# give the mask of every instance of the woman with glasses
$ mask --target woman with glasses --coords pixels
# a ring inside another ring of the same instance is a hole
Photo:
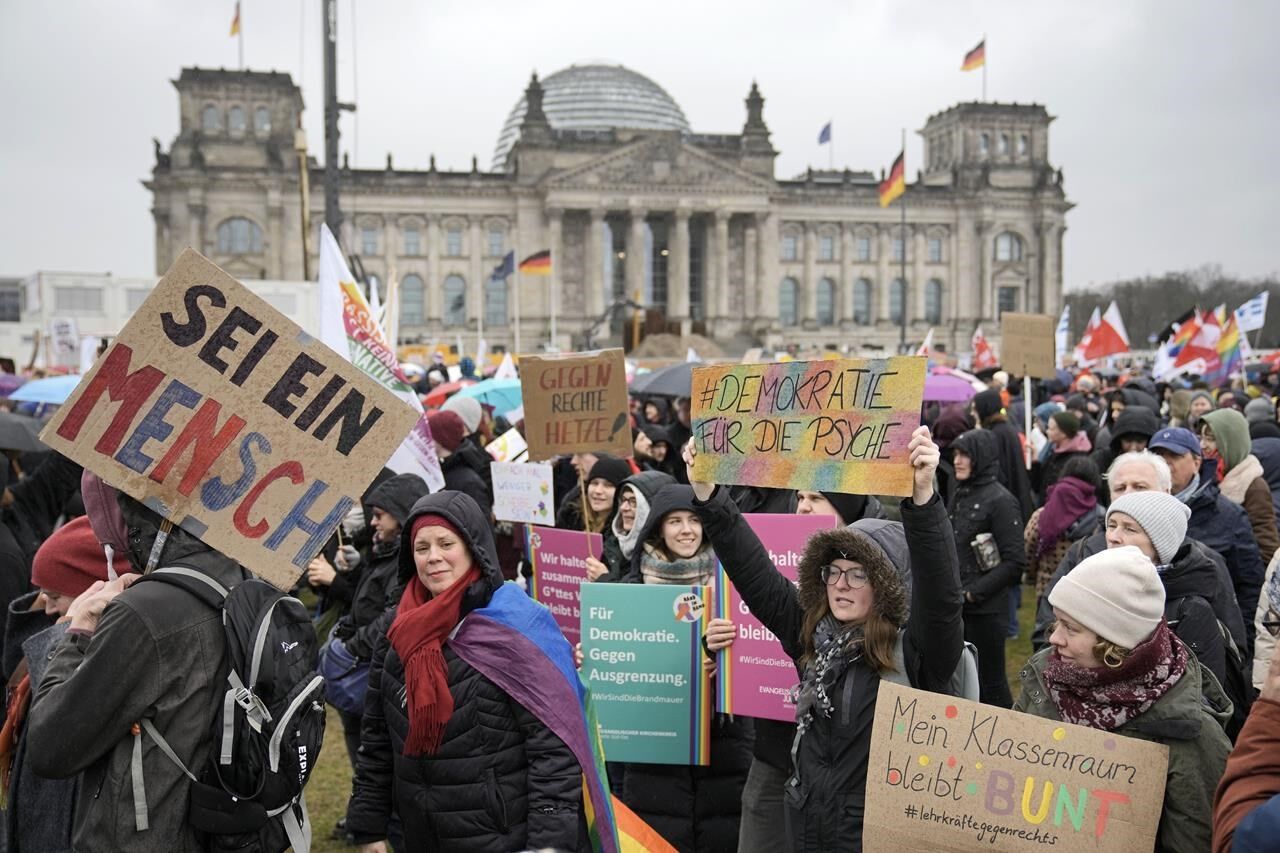
[[[652,499],[660,488],[676,482],[674,478],[662,471],[644,471],[626,478],[616,490],[615,503],[610,522],[603,539],[603,552],[599,560],[591,556],[586,561],[589,581],[617,582],[626,574],[638,543],[638,537],[648,518]]]
[[[1005,669],[1005,645],[1009,627],[1008,590],[1019,582],[1026,563],[1021,514],[1017,500],[999,481],[999,445],[994,435],[988,430],[972,430],[958,437],[952,445],[956,484],[948,510],[953,528],[963,590],[965,639],[977,648],[981,702],[1005,708],[1013,704]]]
[[[879,682],[885,679],[927,690],[945,690],[960,658],[963,644],[958,566],[950,524],[932,483],[940,455],[925,426],[912,433],[909,448],[914,473],[912,497],[901,502],[902,524],[861,520],[850,527],[817,533],[809,539],[798,570],[799,588],[779,572],[725,489],[694,481],[695,508],[703,530],[752,613],[778,638],[802,675],[796,691],[797,721],[794,774],[785,786],[787,831],[793,851],[861,850],[864,804],[871,735]],[[691,442],[685,449],[685,462],[691,464],[696,450]]]

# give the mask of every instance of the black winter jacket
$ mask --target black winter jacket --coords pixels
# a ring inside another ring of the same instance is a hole
[[[1036,507],[1032,493],[1029,476],[1024,459],[1020,434],[1017,428],[1002,415],[998,415],[984,423],[983,430],[997,438],[998,480],[1015,499],[1020,509],[1020,519],[1024,524]]]
[[[1245,628],[1247,648],[1252,648],[1254,640],[1254,618],[1265,570],[1265,563],[1260,554],[1249,518],[1243,507],[1222,496],[1216,483],[1207,483],[1186,503],[1191,510],[1186,534],[1221,555],[1231,576],[1236,598]]]
[[[971,474],[966,480],[959,481],[949,509],[959,563],[962,587],[970,600],[966,600],[965,613],[988,614],[1003,612],[1007,606],[1006,589],[1019,583],[1026,564],[1025,548],[1022,531],[1023,523],[1018,502],[998,481],[999,471],[997,440],[989,430],[972,430],[958,437],[952,446],[971,458]],[[999,551],[1000,563],[989,570],[981,569],[970,543],[983,533],[992,533]]]
[[[827,689],[833,705],[830,717],[817,716],[798,747],[795,779],[787,786],[788,832],[797,851],[861,850],[862,827],[872,725],[880,676],[861,659],[851,663],[839,681]],[[941,502],[936,496],[922,507],[908,499],[901,502],[902,525],[878,520],[872,532],[859,534],[860,547],[871,549],[890,564],[900,580],[910,575],[909,613],[901,639],[908,677],[912,685],[925,690],[944,690],[957,666],[963,643],[959,570],[950,523]],[[719,488],[706,503],[695,504],[705,530],[733,582],[750,609],[779,640],[798,668],[803,651],[802,633],[805,615],[799,589],[776,569],[768,555],[724,490]],[[821,582],[808,576],[802,563],[801,590]]]
[[[358,582],[353,593],[350,610],[340,621],[336,632],[353,656],[365,660],[371,659],[378,639],[388,629],[403,588],[399,557],[401,539],[387,543],[375,542],[371,548],[367,564],[361,568]],[[391,515],[404,527],[414,503],[428,493],[428,486],[422,478],[413,474],[398,474],[383,482],[369,493],[367,504]]]
[[[548,847],[572,851],[588,848],[582,809],[582,770],[568,747],[534,716],[445,645],[444,653],[454,708],[439,748],[433,755],[409,757],[403,752],[409,729],[403,664],[384,634],[375,647],[364,714],[361,743],[346,826],[361,844],[385,838],[393,802],[402,820],[406,849],[417,851],[510,851]],[[410,536],[413,520],[426,513],[440,514],[460,531],[482,575],[463,595],[461,617],[485,605],[503,581],[489,521],[471,497],[448,490],[420,498],[405,522],[399,554],[403,575],[415,571]]]
[[[492,491],[489,482],[479,468],[475,454],[485,452],[465,442],[456,452],[441,460],[441,467],[446,489],[461,492],[473,497],[486,517],[492,516]]]

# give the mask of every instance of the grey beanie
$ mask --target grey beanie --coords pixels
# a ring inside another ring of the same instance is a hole
[[[1118,512],[1130,516],[1140,525],[1151,541],[1161,565],[1169,565],[1185,539],[1190,510],[1186,505],[1171,495],[1163,492],[1148,491],[1129,493],[1114,500],[1108,508],[1106,515],[1108,523],[1112,514]]]
[[[1267,397],[1258,397],[1248,402],[1243,410],[1248,423],[1272,421],[1275,417],[1275,408],[1271,400]]]

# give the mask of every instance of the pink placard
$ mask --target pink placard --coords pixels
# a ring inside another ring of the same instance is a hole
[[[571,644],[579,642],[580,632],[579,587],[587,581],[586,557],[591,556],[599,559],[602,553],[602,535],[530,525],[526,534],[527,551],[533,568],[532,597],[549,608],[562,631]]]
[[[791,688],[799,681],[794,663],[784,651],[778,639],[749,611],[722,567],[718,574],[717,615],[735,622],[737,635],[732,645],[721,653],[717,683],[717,711],[724,713],[786,721],[795,720],[794,706],[789,699]],[[809,537],[817,531],[833,529],[838,522],[834,515],[743,514],[746,520],[768,552],[778,570],[796,584],[798,567]]]

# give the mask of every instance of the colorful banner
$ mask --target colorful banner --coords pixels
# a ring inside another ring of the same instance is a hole
[[[560,455],[588,452],[604,452],[624,458],[633,454],[623,351],[618,348],[588,353],[575,353],[558,356],[522,356],[520,362],[526,439],[531,460],[544,461]]]
[[[398,473],[414,473],[423,477],[432,492],[444,489],[444,481],[435,447],[420,399],[401,370],[398,359],[349,270],[340,248],[326,225],[322,226],[318,281],[318,310],[321,340],[382,386],[413,407],[419,414],[419,421],[385,465]]]
[[[282,589],[289,590],[418,419],[408,405],[194,250],[185,250],[46,427],[40,438],[48,445]]]
[[[534,599],[546,605],[550,610],[570,643],[578,643],[580,627],[579,592],[584,583],[588,585],[585,559],[590,556],[600,559],[603,547],[601,535],[549,527],[529,526],[526,531],[526,549],[533,571],[530,593]]]
[[[710,366],[693,369],[692,428],[697,450],[693,475],[706,482],[870,494],[909,495],[913,481],[907,448],[912,433],[919,425],[927,359],[912,355],[891,358]]]
[[[795,706],[790,700],[790,693],[798,678],[794,662],[783,650],[779,640],[749,611],[721,564],[717,579],[717,617],[734,621],[737,634],[734,642],[720,653],[716,690],[717,712],[784,721],[795,721]],[[831,515],[744,514],[744,518],[760,540],[777,569],[793,583],[798,583],[798,567],[809,537],[817,531],[835,529],[838,519]]]
[[[519,462],[527,457],[527,444],[519,431],[513,428],[508,430],[485,447],[491,457],[497,462]]]
[[[512,463],[494,461],[490,466],[494,492],[493,513],[498,520],[544,525],[554,524],[553,479],[552,465],[543,463]]]
[[[711,683],[703,662],[701,639],[710,618],[711,587],[592,583],[581,588],[583,680],[592,692],[606,755],[610,761],[665,764],[706,765],[710,762]]]
[[[1117,853],[1153,850],[1164,797],[1168,759],[1168,746],[880,681],[867,777],[864,846],[867,853],[901,853],[905,851],[1040,851],[1048,849],[1083,850]]]

